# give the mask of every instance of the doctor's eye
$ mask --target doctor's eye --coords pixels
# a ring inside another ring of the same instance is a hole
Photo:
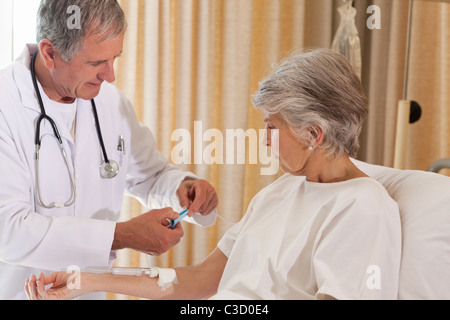
[[[104,63],[102,62],[94,62],[89,64],[93,67],[97,67],[101,65],[102,64]]]

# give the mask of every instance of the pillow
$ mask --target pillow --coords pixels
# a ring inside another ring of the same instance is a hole
[[[402,254],[399,284],[399,299],[450,299],[450,178],[436,173],[408,170],[400,170],[369,164],[354,160],[355,165],[362,171],[379,182],[386,188],[393,199],[398,203],[401,217],[402,231]]]

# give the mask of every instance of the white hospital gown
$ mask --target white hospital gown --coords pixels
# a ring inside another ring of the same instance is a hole
[[[401,224],[397,205],[379,183],[369,178],[361,178],[335,183],[313,183],[306,181],[305,177],[298,177],[286,174],[257,194],[250,204],[246,216],[226,233],[217,247],[229,258],[217,294],[212,298],[221,300],[236,299],[315,299],[321,294],[326,294],[338,299],[397,299],[399,272],[401,252]]]

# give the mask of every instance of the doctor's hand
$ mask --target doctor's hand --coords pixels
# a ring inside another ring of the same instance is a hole
[[[208,215],[216,209],[218,205],[218,197],[214,188],[211,184],[204,180],[197,180],[185,179],[181,184],[177,191],[177,195],[180,201],[180,205],[184,208],[189,209],[189,216],[192,217],[196,212],[204,216]]]
[[[152,210],[126,222],[116,224],[116,227],[112,250],[118,250],[127,248],[151,255],[158,256],[166,252],[175,245],[179,243],[184,234],[181,224],[179,224],[173,229],[169,229],[170,221],[179,218],[179,214],[169,208],[164,209]]]

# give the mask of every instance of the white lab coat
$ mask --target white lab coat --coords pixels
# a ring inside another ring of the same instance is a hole
[[[120,167],[120,173],[115,179],[107,180],[100,178],[99,167],[103,160],[90,101],[78,99],[75,143],[68,127],[63,123],[57,113],[50,115],[56,123],[61,134],[70,164],[76,179],[76,203],[68,208],[44,209],[36,199],[34,151],[35,124],[40,112],[32,81],[30,70],[31,55],[37,50],[37,45],[28,45],[19,59],[12,65],[0,71],[0,299],[26,299],[23,288],[25,279],[33,273],[64,270],[73,265],[83,268],[111,266],[116,255],[111,249],[116,222],[120,214],[124,193],[135,197],[149,208],[173,207],[176,211],[181,209],[175,192],[183,179],[193,174],[183,172],[170,164],[156,149],[155,141],[149,129],[139,124],[129,101],[111,84],[103,84],[100,94],[95,98],[105,145],[109,158],[117,161]],[[54,201],[65,202],[70,196],[70,182],[64,160],[54,139],[54,134],[48,122],[44,121],[41,128],[42,145],[39,166],[41,191],[45,202],[50,203]],[[196,223],[207,226],[215,222],[215,214],[205,217],[195,216]],[[122,134],[125,140],[125,153],[118,150],[119,138]]]

